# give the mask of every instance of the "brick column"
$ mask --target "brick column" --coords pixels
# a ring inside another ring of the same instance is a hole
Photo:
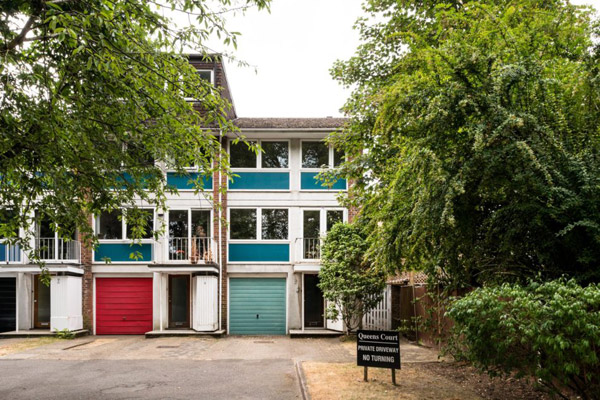
[[[92,269],[92,248],[88,240],[80,233],[78,238],[81,244],[81,265],[84,271],[82,279],[82,304],[83,328],[88,330],[90,334],[93,333],[93,320],[94,312],[93,308],[94,300]],[[88,218],[88,222],[92,227],[93,221],[92,214]]]
[[[214,216],[213,221],[214,237],[218,244],[221,262],[221,273],[222,271],[220,292],[221,300],[221,328],[227,330],[227,311],[228,301],[227,294],[228,290],[227,273],[227,227],[224,222],[221,225],[221,233],[219,237],[219,208],[221,212],[221,219],[225,222],[227,214],[227,191],[221,193],[221,200],[219,204],[219,187],[227,188],[227,175],[221,172],[215,172],[213,179],[213,192],[214,206],[213,210]],[[223,139],[221,151],[225,152],[226,138]],[[218,161],[215,161],[215,166],[217,166]]]

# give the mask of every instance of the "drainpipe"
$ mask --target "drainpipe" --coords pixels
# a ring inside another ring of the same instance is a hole
[[[223,294],[222,279],[223,270],[222,259],[222,205],[221,178],[221,167],[223,146],[222,145],[222,130],[220,130],[220,149],[219,153],[218,186],[219,190],[218,191],[218,234],[217,247],[218,251],[219,273],[218,305],[218,325],[220,331],[222,328],[222,298]]]

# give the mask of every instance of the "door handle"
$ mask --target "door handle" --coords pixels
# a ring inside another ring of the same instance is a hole
[[[256,314],[256,319],[259,319],[259,314]]]
[[[125,320],[126,320],[126,316],[123,316],[122,319]]]

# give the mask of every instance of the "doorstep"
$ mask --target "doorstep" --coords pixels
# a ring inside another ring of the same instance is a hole
[[[306,338],[327,337],[337,337],[345,335],[343,332],[326,329],[306,329],[304,330],[290,330],[290,338]]]
[[[24,338],[47,337],[55,337],[59,333],[58,331],[52,332],[49,330],[40,329],[38,330],[25,330],[4,332],[0,333],[0,338]],[[82,329],[81,330],[71,331],[70,333],[75,337],[79,337],[88,335],[88,330]]]
[[[184,329],[180,330],[156,330],[144,333],[146,338],[171,337],[199,337],[203,336],[207,337],[220,337],[225,334],[225,330],[221,330],[213,331],[209,332],[197,331],[190,329]]]

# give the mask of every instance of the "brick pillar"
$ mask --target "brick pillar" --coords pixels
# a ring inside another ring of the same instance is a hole
[[[227,227],[224,222],[221,225],[221,234],[219,237],[219,209],[221,213],[222,222],[226,220],[227,212],[227,191],[220,194],[221,201],[219,204],[219,187],[227,188],[227,175],[221,172],[215,172],[213,181],[214,217],[213,221],[214,237],[217,241],[220,254],[222,275],[220,292],[221,300],[221,328],[227,330],[227,305],[228,307],[227,289],[228,285],[227,278]],[[224,137],[221,151],[225,151],[226,140]],[[215,166],[217,166],[218,161],[215,161]]]
[[[93,314],[94,316],[93,303],[94,295],[93,288],[92,265],[92,248],[88,240],[80,233],[78,238],[81,244],[81,265],[84,271],[82,281],[82,304],[83,328],[92,333],[93,329]],[[88,218],[88,222],[92,227],[93,221],[92,214]]]

